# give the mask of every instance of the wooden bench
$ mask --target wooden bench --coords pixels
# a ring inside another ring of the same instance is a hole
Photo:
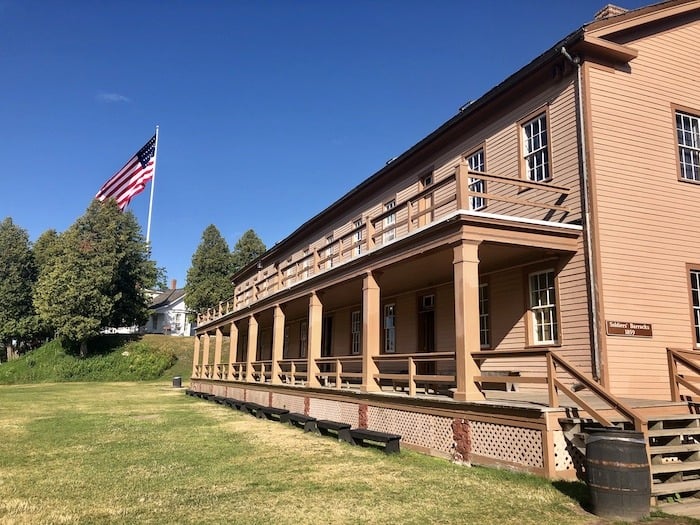
[[[280,422],[286,423],[290,424],[294,426],[303,427],[304,432],[318,432],[316,424],[317,420],[313,417],[298,413],[293,413],[289,412],[291,413],[284,414],[280,416]]]
[[[224,404],[226,400],[226,398],[222,396],[215,395],[209,399],[219,404]]]
[[[366,446],[365,441],[384,444],[384,452],[388,454],[400,452],[400,442],[401,436],[382,432],[365,429],[351,429],[350,433],[353,443],[362,446]]]
[[[252,415],[256,415],[259,410],[263,408],[263,406],[259,404],[252,402],[246,402],[241,405],[241,411],[246,412]]]
[[[224,403],[233,409],[241,410],[241,408],[244,403],[245,402],[232,398],[226,398],[225,402]]]
[[[187,389],[185,391],[185,395],[194,397],[196,394],[195,390]]]
[[[350,433],[351,425],[346,423],[337,422],[328,420],[316,420],[316,426],[318,431],[321,435],[328,436],[332,430],[336,434],[339,441],[344,441],[351,444],[353,443]]]
[[[289,413],[289,410],[285,409],[278,408],[272,407],[262,407],[256,411],[256,416],[261,419],[265,418],[269,420],[277,421],[281,421],[282,416]]]

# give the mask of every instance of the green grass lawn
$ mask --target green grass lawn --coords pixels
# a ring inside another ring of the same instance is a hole
[[[420,524],[593,523],[599,521],[581,511],[578,502],[564,495],[544,479],[497,470],[459,467],[445,461],[410,452],[390,456],[320,437],[278,423],[259,420],[224,407],[189,397],[162,383],[76,383],[0,386],[0,523],[237,523],[244,524],[355,523]]]

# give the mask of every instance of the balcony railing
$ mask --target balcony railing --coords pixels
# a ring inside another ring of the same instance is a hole
[[[340,237],[329,231],[298,250],[298,257],[277,267],[260,268],[256,275],[246,280],[246,288],[240,289],[230,298],[198,314],[197,324],[205,324],[240,310],[262,298],[286,288],[291,283],[298,283],[311,276],[329,271],[354,258],[358,245],[362,254],[383,246],[387,229],[393,229],[390,243],[407,236],[414,230],[426,226],[453,211],[460,210],[484,212],[496,215],[552,221],[557,213],[562,221],[572,211],[563,204],[572,190],[545,182],[536,182],[520,178],[508,177],[470,170],[466,164],[460,163],[454,167],[453,172],[402,201],[396,203],[393,208],[371,215],[364,216],[360,226],[352,226]],[[472,191],[474,179],[484,181],[483,192]],[[471,210],[470,205],[477,198],[483,205],[477,210]],[[392,223],[385,225],[385,218],[393,216]],[[330,248],[331,256],[326,255]]]
[[[362,356],[357,355],[351,356],[325,357],[315,360],[317,366],[319,370],[316,375],[322,385],[339,389],[343,387],[343,381],[348,388],[353,384],[361,383],[363,375],[361,370],[362,364]]]

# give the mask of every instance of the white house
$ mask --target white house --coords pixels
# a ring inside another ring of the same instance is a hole
[[[185,336],[191,335],[191,324],[187,319],[187,307],[185,303],[185,289],[176,289],[176,281],[173,280],[170,289],[156,293],[152,298],[150,308],[150,317],[146,324],[142,327],[141,331],[145,333]]]

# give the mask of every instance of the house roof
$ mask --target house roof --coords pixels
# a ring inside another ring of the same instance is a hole
[[[159,293],[159,294],[152,298],[151,302],[150,309],[158,309],[173,303],[177,301],[182,298],[185,294],[185,289],[169,289]]]
[[[666,17],[683,14],[698,9],[698,0],[668,0],[652,5],[616,14],[611,12],[609,17],[588,22],[562,39],[528,64],[511,75],[479,98],[460,108],[459,112],[436,129],[330,205],[300,226],[288,236],[231,276],[232,282],[257,266],[258,262],[276,258],[284,250],[309,231],[328,221],[330,217],[340,209],[357,199],[361,198],[363,192],[395,175],[402,169],[415,163],[418,156],[439,138],[453,133],[467,125],[488,107],[534,72],[555,60],[562,60],[562,49],[576,49],[593,54],[603,51],[610,56],[626,61],[635,57],[636,53],[629,48],[600,38]]]

